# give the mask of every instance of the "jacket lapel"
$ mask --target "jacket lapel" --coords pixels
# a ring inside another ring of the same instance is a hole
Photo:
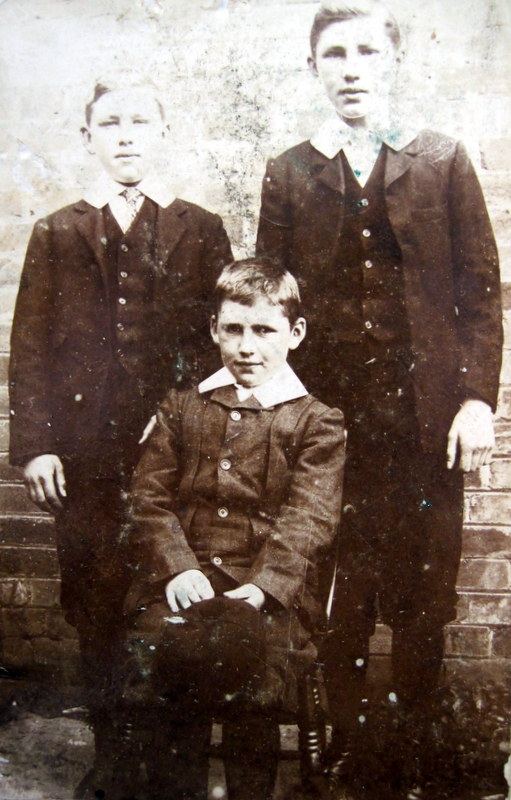
[[[109,287],[108,276],[108,269],[105,252],[105,248],[107,240],[102,211],[95,208],[84,201],[80,201],[74,208],[82,214],[76,224],[76,228],[86,241],[93,252],[100,269],[102,279],[107,292]]]
[[[387,151],[385,171],[385,176],[384,180],[386,189],[394,182],[407,172],[413,163],[414,159],[418,152],[417,142],[415,140],[398,152],[389,147]]]
[[[332,159],[327,158],[317,151],[313,150],[313,162],[318,180],[333,190],[344,194],[344,173],[338,156]]]
[[[156,250],[157,262],[159,269],[163,268],[167,262],[170,255],[177,245],[187,228],[185,220],[187,211],[187,207],[180,199],[176,199],[165,209],[160,208],[157,219],[157,241]]]

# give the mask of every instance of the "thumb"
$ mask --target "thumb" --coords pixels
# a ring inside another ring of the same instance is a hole
[[[65,497],[67,496],[66,489],[66,483],[63,465],[59,458],[56,465],[56,480],[58,491],[61,496]]]
[[[248,592],[242,586],[231,590],[224,592],[224,596],[234,599],[246,599],[248,596]]]
[[[456,427],[455,428],[454,423],[450,430],[448,435],[447,446],[447,461],[446,463],[447,469],[452,469],[456,461],[458,442],[458,435]]]

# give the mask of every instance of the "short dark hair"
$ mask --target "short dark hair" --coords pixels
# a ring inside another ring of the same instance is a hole
[[[298,286],[295,278],[277,261],[267,257],[255,257],[233,262],[224,268],[216,283],[214,294],[215,312],[219,313],[222,303],[227,299],[250,307],[258,298],[263,297],[272,304],[280,306],[292,326],[301,314],[301,300]]]
[[[354,18],[370,16],[379,12],[384,19],[384,27],[395,49],[399,48],[401,40],[399,27],[394,17],[386,7],[376,0],[331,0],[323,0],[314,18],[310,35],[310,44],[312,56],[315,57],[317,45],[322,32],[333,23],[346,21]]]
[[[148,92],[153,94],[163,121],[165,118],[165,114],[163,106],[159,98],[159,93],[158,88],[149,77],[138,75],[133,75],[128,72],[115,72],[110,75],[102,77],[96,81],[91,99],[87,103],[85,107],[85,114],[86,124],[90,125],[92,115],[93,107],[102,96],[113,91],[121,89],[142,88],[147,88]]]

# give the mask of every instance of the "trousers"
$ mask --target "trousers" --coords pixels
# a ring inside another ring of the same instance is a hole
[[[463,484],[461,474],[445,469],[445,456],[422,452],[412,421],[391,432],[354,424],[349,434],[342,521],[339,539],[335,590],[329,628],[323,643],[321,656],[325,666],[325,678],[334,728],[348,736],[356,727],[361,702],[366,692],[365,679],[369,653],[369,640],[374,631],[377,617],[392,628],[392,667],[395,690],[402,701],[411,708],[426,707],[437,685],[443,656],[443,626],[456,616],[456,578],[460,558],[463,515]]]

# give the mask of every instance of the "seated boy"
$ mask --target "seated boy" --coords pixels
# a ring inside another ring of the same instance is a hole
[[[211,321],[211,336],[219,347],[224,367],[191,390],[169,393],[160,408],[157,424],[136,470],[133,485],[134,527],[131,540],[131,557],[136,576],[129,593],[127,650],[121,669],[124,704],[134,720],[138,704],[146,721],[149,706],[154,709],[156,738],[152,740],[147,768],[152,783],[151,798],[179,800],[207,798],[207,755],[213,714],[222,713],[226,778],[230,800],[265,800],[271,796],[277,768],[279,733],[274,711],[296,706],[297,679],[311,667],[316,654],[310,635],[321,613],[317,576],[320,559],[330,547],[339,517],[344,449],[343,416],[311,397],[287,363],[288,351],[298,348],[305,335],[306,323],[300,315],[300,297],[295,279],[275,262],[262,258],[236,262],[223,270],[215,290],[216,312]]]

